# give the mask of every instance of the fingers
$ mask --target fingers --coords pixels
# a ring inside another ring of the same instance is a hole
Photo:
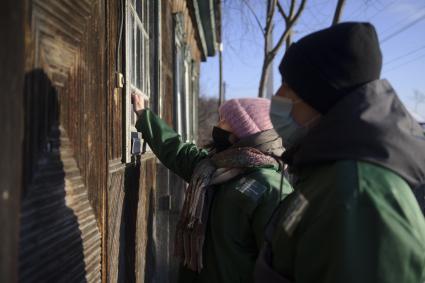
[[[131,102],[132,104],[136,104],[140,102],[140,97],[136,94],[133,92],[131,94]]]
[[[144,98],[134,92],[132,92],[131,95],[131,103],[132,101],[134,111],[137,112],[144,109],[145,107],[145,103]]]

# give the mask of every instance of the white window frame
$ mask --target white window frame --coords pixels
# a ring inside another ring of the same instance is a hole
[[[123,160],[127,163],[131,161],[132,152],[132,143],[134,138],[140,139],[140,133],[137,133],[135,126],[137,118],[132,108],[131,99],[131,93],[134,92],[142,96],[149,104],[150,94],[150,79],[151,74],[150,57],[150,46],[151,40],[149,35],[150,27],[150,16],[151,0],[125,0],[125,73],[126,82],[125,93],[125,122],[124,137],[125,147]],[[142,16],[137,12],[136,1],[141,7]],[[136,44],[140,43],[140,47]],[[141,147],[141,139],[140,144]]]
[[[199,88],[199,66],[195,60],[192,60],[191,65],[191,85],[192,111],[191,115],[192,125],[192,142],[196,144],[198,139],[198,110]]]
[[[174,123],[177,133],[181,135],[183,141],[186,139],[183,121],[184,110],[183,107],[183,103],[186,89],[185,88],[185,83],[182,79],[186,73],[184,69],[185,43],[186,35],[184,31],[183,18],[182,13],[175,13],[174,16],[174,42],[175,40],[174,49],[174,94]]]

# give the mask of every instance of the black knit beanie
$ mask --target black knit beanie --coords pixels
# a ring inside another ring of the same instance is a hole
[[[374,80],[379,79],[382,65],[382,56],[375,28],[369,23],[361,23],[347,22],[310,34],[292,44],[285,54],[279,67],[282,78],[305,102],[324,115],[339,100],[352,90],[359,86]]]

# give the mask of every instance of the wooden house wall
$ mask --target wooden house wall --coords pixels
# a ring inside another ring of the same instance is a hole
[[[24,128],[24,171],[25,189],[22,195],[19,255],[19,278],[21,282],[57,281],[68,282],[99,282],[101,278],[101,237],[103,229],[103,195],[106,182],[106,152],[105,111],[105,45],[104,30],[105,8],[102,1],[76,0],[71,2],[64,0],[33,0],[27,2],[25,29],[26,68],[24,102],[25,123]]]
[[[1,28],[10,39],[1,48],[1,57],[16,49],[15,57],[5,59],[10,72],[2,75],[2,86],[17,96],[1,96],[1,119],[6,126],[4,135],[0,139],[1,151],[1,179],[0,214],[8,232],[0,236],[8,246],[1,249],[1,256],[11,255],[11,261],[1,263],[0,282],[15,282],[18,274],[21,282],[34,282],[42,280],[77,282],[172,282],[176,280],[177,262],[173,255],[174,231],[182,201],[184,182],[161,165],[152,153],[143,154],[139,164],[123,164],[123,90],[116,87],[116,71],[124,73],[124,49],[117,50],[120,23],[119,0],[39,0],[15,1],[7,0],[6,16],[0,18],[6,22]],[[159,105],[156,110],[169,124],[173,126],[174,50],[173,13],[183,12],[187,37],[193,59],[199,63],[201,57],[187,1],[161,0],[161,54],[156,80]],[[3,80],[10,78],[19,78],[6,86]],[[24,143],[11,144],[10,135]],[[17,188],[12,191],[2,190],[12,186]],[[8,25],[16,28],[11,34]]]

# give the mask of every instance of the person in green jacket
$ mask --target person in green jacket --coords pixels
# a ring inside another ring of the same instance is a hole
[[[423,212],[424,205],[425,163],[425,140],[421,128],[402,104],[388,81],[380,78],[382,59],[379,43],[374,27],[368,23],[342,23],[332,27],[313,33],[292,44],[285,54],[279,68],[284,83],[272,99],[270,116],[275,129],[282,137],[287,150],[282,157],[294,176],[294,193],[283,200],[273,215],[265,234],[265,243],[256,264],[255,274],[256,282],[343,283],[425,283],[425,222]]]
[[[180,271],[179,282],[219,283],[228,282],[253,282],[253,273],[255,262],[264,239],[264,230],[267,222],[280,200],[291,192],[292,188],[282,175],[279,159],[283,151],[281,139],[273,129],[269,115],[270,101],[266,99],[234,99],[225,102],[219,109],[220,121],[212,132],[214,149],[208,152],[191,143],[182,142],[181,137],[161,119],[148,109],[144,109],[143,99],[136,95],[132,95],[134,108],[138,116],[136,127],[160,161],[167,167],[189,183],[177,229],[175,245],[177,255],[181,258],[183,266]]]

